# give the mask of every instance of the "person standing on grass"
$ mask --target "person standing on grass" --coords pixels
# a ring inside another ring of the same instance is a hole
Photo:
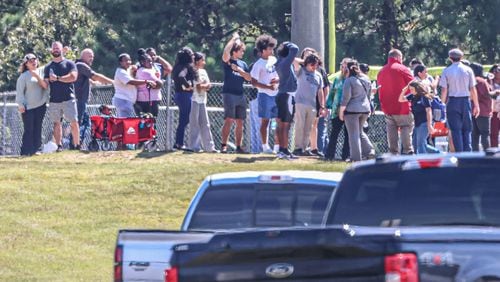
[[[294,119],[295,105],[293,94],[297,89],[297,79],[294,66],[295,58],[299,50],[298,46],[296,44],[289,42],[284,42],[279,46],[277,51],[278,57],[276,65],[276,70],[278,74],[279,78],[278,93],[276,97],[276,101],[278,112],[278,124],[277,131],[280,142],[278,152],[279,156],[285,157],[291,159],[296,157],[288,151],[290,126]]]
[[[96,72],[91,68],[94,58],[94,53],[91,49],[87,48],[82,51],[80,55],[80,59],[76,60],[76,66],[78,74],[77,79],[74,84],[75,87],[75,91],[77,102],[78,120],[81,127],[83,118],[86,111],[86,107],[91,93],[90,80],[97,81],[103,84],[112,84],[113,80],[102,74]]]
[[[151,57],[146,53],[140,53],[138,57],[139,59],[139,67],[136,72],[136,79],[141,80],[146,80],[155,81],[154,86],[151,84],[143,84],[137,85],[137,98],[136,102],[134,106],[136,113],[138,116],[142,113],[148,113],[152,114],[156,118],[158,115],[159,109],[159,105],[162,99],[161,90],[163,83],[158,74],[157,69],[153,66],[153,62]]]
[[[476,89],[475,87],[477,83],[472,69],[461,62],[464,54],[460,49],[453,49],[449,51],[449,57],[452,62],[452,64],[443,70],[439,83],[441,87],[441,99],[446,105],[447,119],[451,132],[455,152],[460,152],[464,151],[468,152],[472,151],[471,141],[472,123],[472,117],[479,117],[479,104]],[[471,99],[474,106],[471,110]]]
[[[483,67],[480,63],[473,62],[470,66],[474,73],[477,84],[476,89],[478,97],[479,109],[479,114],[477,117],[473,117],[472,122],[473,122],[472,135],[472,151],[479,151],[479,142],[481,141],[482,148],[485,152],[490,146],[490,125],[493,109],[493,99],[489,96],[492,89],[490,85],[484,77],[483,74]]]
[[[273,152],[268,143],[268,132],[270,120],[277,117],[276,96],[278,92],[277,88],[279,81],[278,74],[275,67],[276,58],[273,56],[277,41],[271,35],[260,35],[256,40],[256,47],[260,53],[260,58],[254,63],[250,73],[252,80],[252,85],[258,89],[258,94],[257,98],[258,102],[258,113],[261,120],[260,129],[263,153],[270,154]],[[275,141],[275,147],[279,147],[279,136]]]
[[[232,125],[236,124],[235,132],[236,150],[237,153],[246,153],[242,148],[243,134],[243,125],[246,115],[247,102],[243,90],[243,85],[244,81],[251,81],[251,77],[247,64],[242,60],[245,50],[245,45],[240,39],[239,34],[235,33],[226,45],[224,49],[222,57],[224,73],[224,82],[222,90],[224,109],[224,124],[222,128],[221,141],[221,153],[227,153],[228,149],[227,144]]]
[[[50,118],[53,123],[54,139],[58,147],[56,151],[60,153],[63,149],[62,142],[62,119],[65,118],[70,122],[73,148],[80,151],[80,137],[74,84],[78,75],[75,63],[64,58],[62,53],[63,47],[61,42],[56,41],[52,44],[51,49],[52,61],[44,68],[44,80],[50,87],[50,97],[49,114]]]
[[[411,114],[409,102],[401,103],[398,100],[401,91],[408,83],[414,79],[410,71],[406,66],[402,64],[403,60],[403,55],[401,51],[397,49],[391,49],[388,54],[388,61],[386,65],[382,67],[377,76],[377,85],[380,85],[379,91],[380,105],[385,115],[387,136],[390,154],[400,154],[399,140],[401,142],[402,150],[402,154],[413,154],[412,139],[411,135],[413,131],[414,125],[413,115]]]
[[[210,124],[206,107],[207,101],[207,93],[211,86],[209,76],[204,68],[206,63],[205,58],[205,54],[199,52],[195,52],[194,57],[194,65],[198,75],[198,79],[194,83],[194,89],[191,103],[190,126],[189,149],[195,152],[199,151],[203,148],[206,152],[217,153],[210,128]]]
[[[343,128],[344,137],[341,156],[342,160],[348,160],[349,156],[349,149],[348,134],[343,120],[340,120],[339,115],[338,117],[340,104],[342,100],[343,85],[346,78],[350,74],[347,68],[347,64],[351,59],[349,58],[344,58],[341,62],[340,68],[340,72],[339,76],[335,77],[327,101],[326,105],[331,111],[331,131],[325,157],[326,160],[334,160],[336,155],[338,139],[340,133]]]
[[[172,72],[172,65],[166,60],[162,57],[158,55],[157,56],[156,50],[152,47],[150,47],[145,50],[146,52],[151,58],[153,62],[153,67],[155,67],[156,73],[157,78],[161,79],[165,77]]]
[[[172,78],[174,81],[174,85],[175,93],[174,100],[179,109],[179,122],[176,131],[175,142],[174,149],[185,149],[184,142],[184,137],[186,128],[189,123],[189,117],[191,109],[191,100],[194,88],[194,81],[197,80],[197,73],[194,67],[194,52],[188,47],[184,47],[178,51],[172,73]]]
[[[316,100],[316,114],[311,131],[309,143],[310,144],[310,148],[309,152],[320,157],[325,157],[323,152],[326,146],[327,140],[326,131],[327,133],[327,125],[325,125],[325,118],[320,114],[327,109],[320,107],[319,95]],[[323,81],[323,98],[325,101],[328,96],[329,90],[329,85],[328,78],[326,70],[322,67],[322,63],[321,58],[318,52],[314,49],[310,47],[306,47],[301,53],[300,59],[304,60],[308,56],[313,53],[320,57],[320,61],[318,69]]]
[[[24,128],[20,155],[25,156],[30,156],[35,154],[39,154],[42,142],[42,125],[46,110],[46,104],[49,100],[48,83],[42,79],[43,73],[42,69],[38,69],[38,58],[33,54],[29,53],[24,56],[22,63],[19,69],[20,75],[16,84],[16,102],[18,105],[18,109],[21,114]]]
[[[339,118],[344,121],[348,132],[349,138],[350,156],[353,161],[359,161],[363,158],[369,158],[374,156],[373,146],[365,132],[362,130],[364,125],[367,120],[370,113],[370,105],[369,98],[371,94],[371,83],[367,76],[362,75],[357,61],[353,60],[347,63],[347,67],[349,71],[349,76],[345,81],[343,87],[343,95],[339,113]]]
[[[137,85],[144,85],[149,84],[153,86],[155,85],[155,81],[149,80],[139,80],[132,77],[131,72],[131,67],[132,63],[131,58],[128,54],[123,53],[118,56],[119,66],[116,70],[113,83],[115,92],[111,103],[116,107],[117,117],[135,117],[134,105],[137,98]]]
[[[414,80],[410,84],[402,89],[399,99],[401,103],[411,101],[411,108],[415,123],[415,127],[412,136],[413,144],[416,154],[439,153],[437,149],[427,144],[427,139],[434,131],[432,120],[432,116],[431,101],[433,97],[428,88],[424,83]],[[410,94],[406,95],[409,89]]]
[[[490,93],[495,100],[494,101],[493,112],[491,120],[491,124],[490,143],[492,147],[498,147],[498,140],[500,128],[500,70],[498,64],[494,64],[490,69],[489,72],[491,76],[490,83],[493,89],[493,93]]]
[[[316,110],[316,100],[319,99],[320,103],[320,108],[323,109],[325,104],[323,97],[323,80],[321,75],[317,70],[319,66],[320,58],[314,53],[310,53],[305,59],[297,74],[298,84],[297,91],[295,95],[296,116],[295,125],[295,147],[294,154],[301,156],[306,155],[306,148],[309,142],[314,121],[317,117]],[[315,155],[310,153],[307,155]]]

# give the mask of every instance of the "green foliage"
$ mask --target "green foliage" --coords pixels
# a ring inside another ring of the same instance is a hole
[[[153,1],[145,1],[141,2],[129,1],[112,0],[108,1],[86,1],[85,5],[95,12],[104,26],[104,31],[97,33],[97,53],[94,66],[107,66],[100,69],[106,73],[112,73],[116,64],[116,57],[119,53],[128,52],[134,59],[138,48],[156,47],[157,53],[173,64],[178,50],[184,46],[188,46],[207,55],[207,69],[212,79],[222,80],[221,56],[223,47],[233,32],[238,31],[247,43],[246,60],[253,60],[252,51],[255,38],[262,33],[268,33],[274,36],[280,41],[289,40],[290,22],[284,13],[289,13],[291,4],[287,1],[269,1],[259,0],[255,1],[215,0],[209,1],[201,0],[179,1],[169,1],[168,5],[160,5]],[[110,40],[108,33],[114,33],[116,37]]]
[[[349,1],[337,1],[337,63],[344,57],[356,57],[359,61],[376,65],[385,63],[387,53],[392,47],[401,49],[407,61],[414,57],[421,58],[426,65],[447,65],[447,50],[456,47],[461,47],[465,52],[468,60],[484,63],[491,63],[500,59],[497,46],[500,36],[498,32],[498,20],[495,15],[500,9],[500,1],[438,0],[431,1],[417,0],[386,0],[382,1],[372,0],[351,0]]]
[[[15,27],[13,26],[5,33],[0,44],[1,50],[0,55],[0,59],[3,63],[0,66],[0,89],[12,89],[18,76],[17,69],[21,62],[22,57],[28,52],[32,52],[38,55],[41,63],[46,63],[50,61],[50,46],[53,41],[61,41],[64,45],[90,47],[94,46],[96,23],[91,13],[77,0],[33,0],[25,3],[23,7],[19,8],[18,14],[9,14],[2,17],[2,21],[16,23]],[[68,55],[73,58],[77,58],[78,49],[73,49]],[[16,21],[13,19],[21,19]]]

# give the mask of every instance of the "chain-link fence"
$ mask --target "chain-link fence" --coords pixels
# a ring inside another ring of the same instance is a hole
[[[15,102],[15,92],[0,93],[0,155],[19,155],[23,131],[22,121]],[[156,124],[158,135],[159,150],[170,150],[174,144],[175,132],[178,121],[178,109],[173,100],[173,91],[171,91],[171,84],[166,83],[162,91],[162,99]],[[251,153],[258,153],[261,148],[259,128],[260,121],[257,117],[256,90],[250,85],[245,85],[244,90],[249,106],[247,117],[244,128],[243,146]],[[224,121],[224,115],[221,91],[222,83],[214,82],[208,94],[207,108],[211,125],[211,129],[216,147],[220,149],[221,137],[221,131]],[[387,146],[385,120],[380,112],[370,118],[368,135],[378,153],[387,152]],[[98,107],[103,104],[110,105],[114,91],[112,86],[93,87],[87,110],[90,115],[99,115]],[[47,144],[52,138],[53,130],[47,115],[43,121],[42,142]],[[69,124],[63,122],[63,145],[67,147],[69,143]],[[90,126],[86,131],[82,146],[85,150],[90,140]],[[269,144],[273,145],[274,128],[270,125]],[[231,148],[234,143],[234,136],[232,133],[228,144]],[[290,137],[290,145],[293,149],[293,125]],[[338,142],[342,144],[344,136],[341,131]],[[340,158],[341,146],[337,146],[337,157]],[[188,128],[185,141],[188,138]]]

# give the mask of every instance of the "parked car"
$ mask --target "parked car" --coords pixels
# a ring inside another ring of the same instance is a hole
[[[170,268],[165,271],[165,281],[171,282],[236,281],[387,281],[500,281],[500,154],[495,152],[487,155],[479,153],[393,157],[386,157],[354,165],[346,171],[332,198],[323,227],[266,228],[243,231],[239,230],[221,233],[205,233],[198,241],[177,243],[171,247],[172,254],[168,262]],[[194,234],[178,234],[177,240]]]
[[[250,230],[267,227],[318,226],[322,224],[329,199],[342,176],[342,173],[310,171],[268,171],[264,172],[234,172],[217,174],[206,177],[190,203],[180,231],[150,230],[119,230],[115,255],[115,281],[163,281],[165,270],[171,267],[169,263],[173,245],[190,242],[203,242],[212,236],[213,232],[230,232],[235,229],[242,230]]]

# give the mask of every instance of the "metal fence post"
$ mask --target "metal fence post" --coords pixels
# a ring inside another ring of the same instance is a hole
[[[5,154],[6,142],[6,131],[7,113],[7,97],[6,93],[2,93],[3,98],[2,117],[2,146],[1,155],[3,155]]]
[[[171,74],[168,74],[166,81],[167,92],[166,103],[166,133],[165,150],[168,151],[172,150],[171,140],[172,126],[172,118],[170,109],[171,101],[171,95],[172,91],[171,82]]]

